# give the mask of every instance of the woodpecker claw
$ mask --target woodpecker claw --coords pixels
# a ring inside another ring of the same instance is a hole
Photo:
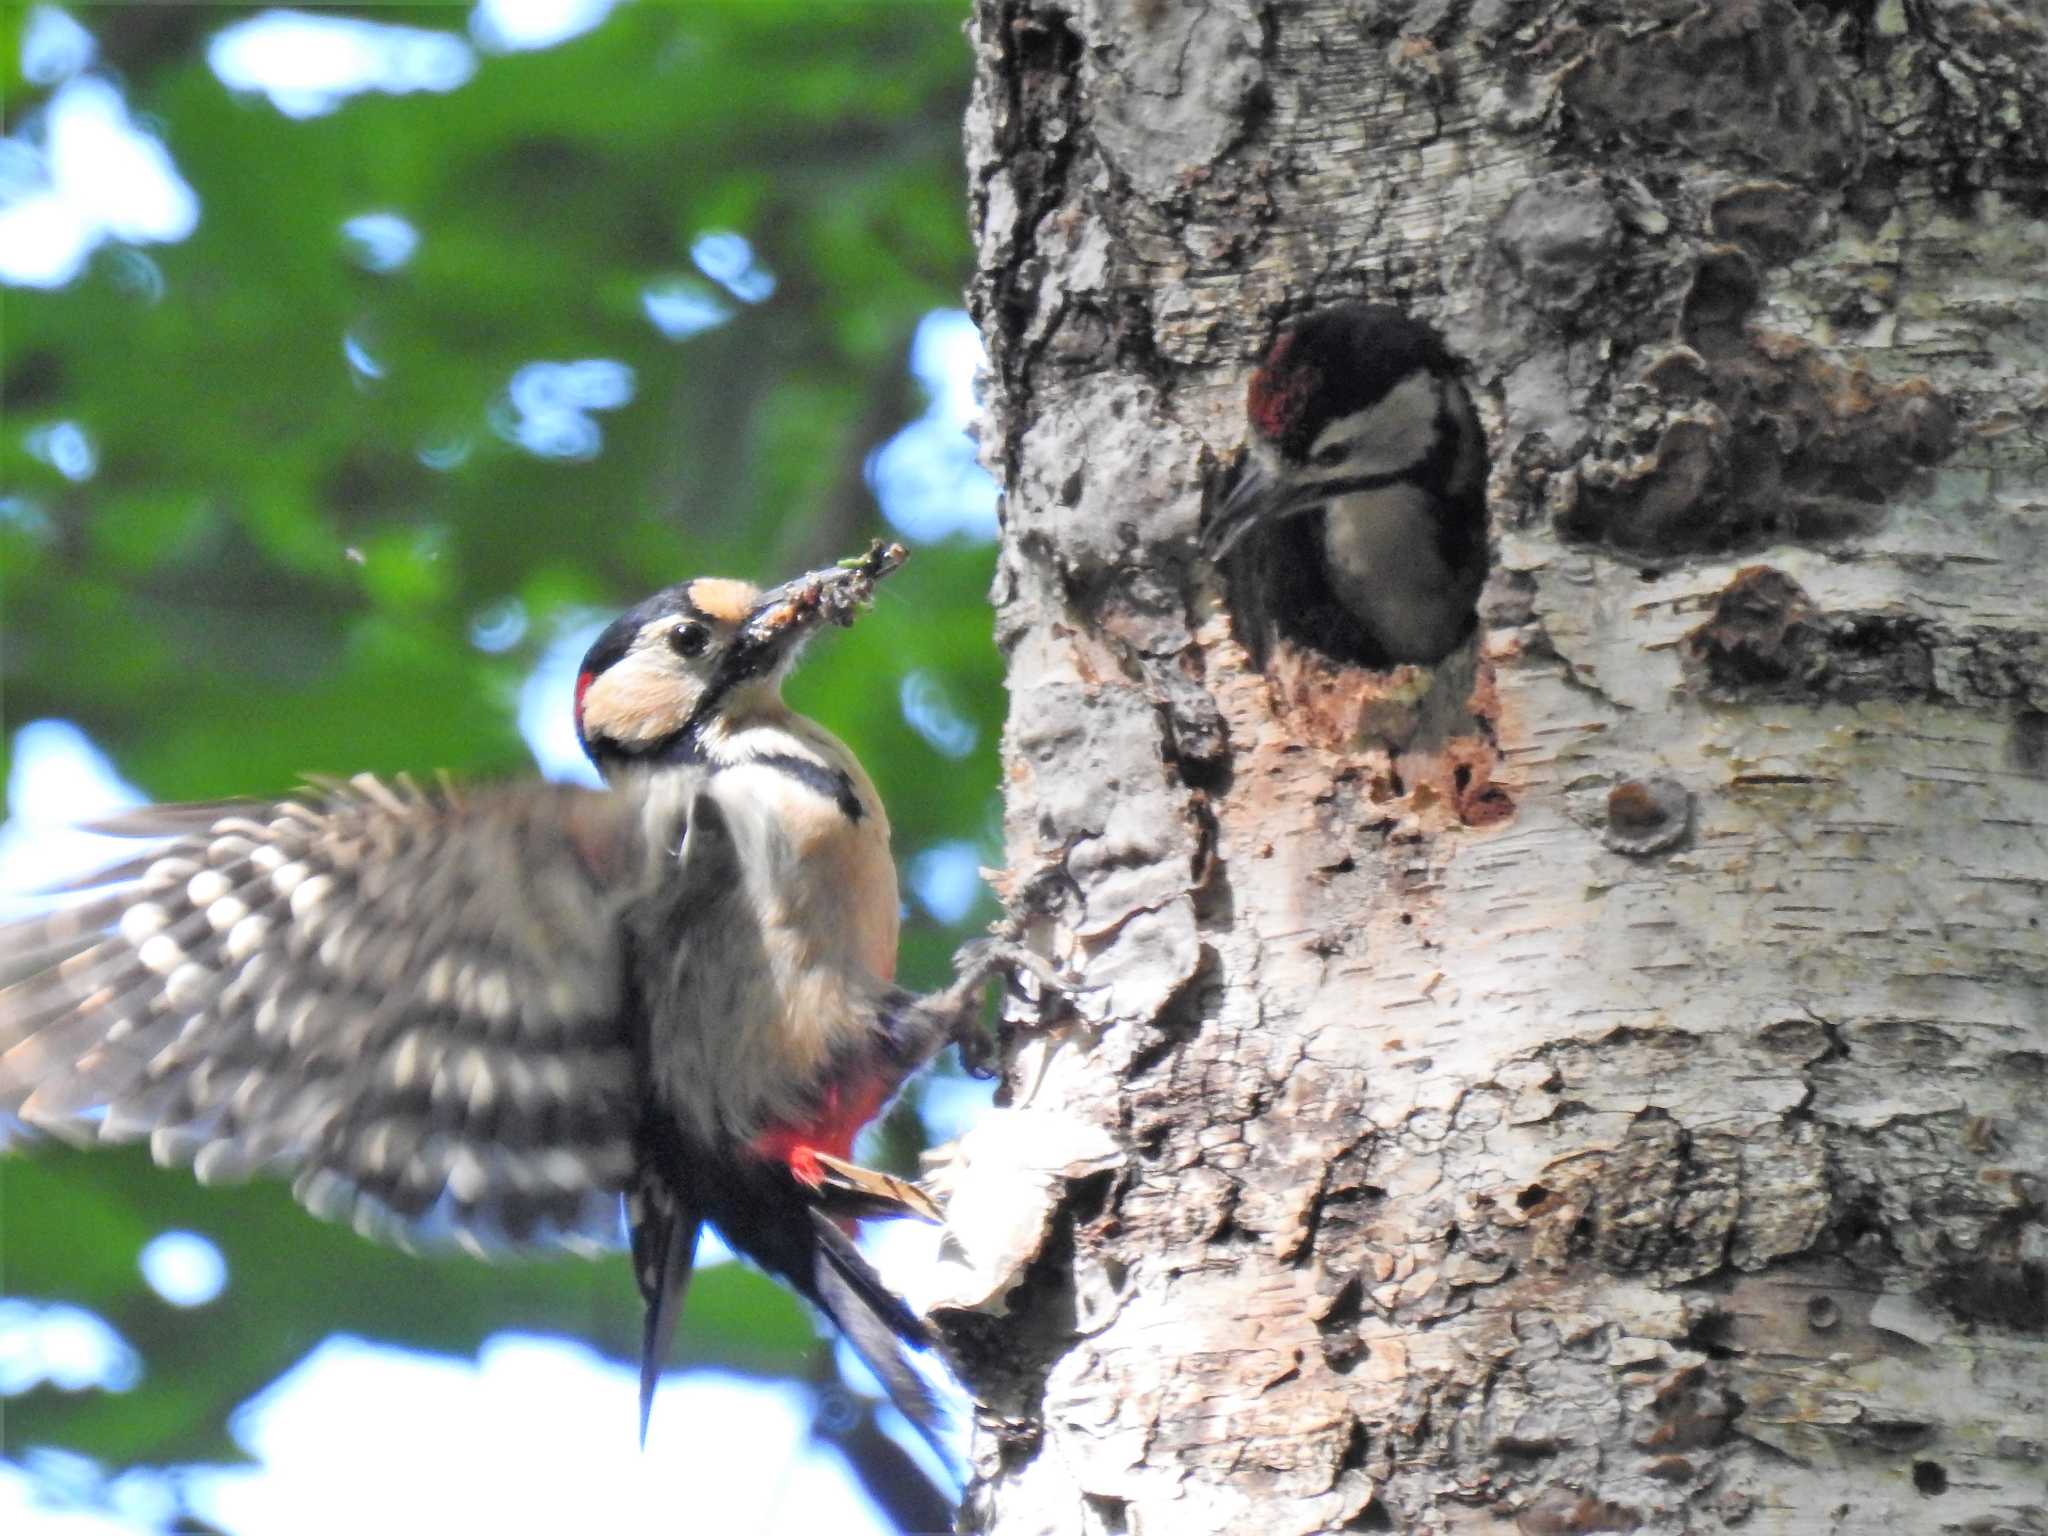
[[[993,1040],[979,1026],[983,989],[999,976],[1012,983],[1021,974],[1028,974],[1042,987],[1039,1003],[1046,997],[1068,1000],[1079,990],[1079,981],[1061,974],[1048,959],[1029,948],[1016,935],[1015,925],[1005,925],[1004,932],[967,942],[954,953],[956,981],[943,996],[952,1017],[951,1037],[970,1076],[985,1077],[995,1076]]]
[[[982,1081],[993,1081],[1001,1075],[994,1038],[985,1031],[963,1027],[955,1032],[954,1043],[957,1047],[962,1068],[969,1077]]]
[[[993,936],[971,941],[956,951],[955,965],[964,985],[971,975],[976,988],[1000,974],[1013,977],[1020,972],[1029,974],[1054,996],[1066,999],[1079,989],[1078,980],[1062,975],[1050,960],[1034,951],[1012,932],[1004,931]]]

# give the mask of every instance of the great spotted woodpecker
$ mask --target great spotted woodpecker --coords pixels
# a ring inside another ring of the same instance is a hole
[[[1220,562],[1257,530],[1279,625],[1340,659],[1372,666],[1438,662],[1470,634],[1488,559],[1484,494],[1488,463],[1485,437],[1452,356],[1434,329],[1391,306],[1353,302],[1315,311],[1280,331],[1252,376],[1247,394],[1248,446],[1238,478],[1203,533],[1204,553]]]
[[[701,579],[659,592],[607,627],[588,652],[576,688],[576,729],[608,785],[604,792],[534,783],[468,790],[359,777],[278,802],[157,807],[105,824],[101,830],[168,841],[97,877],[86,900],[1,932],[0,1049],[0,1112],[86,1140],[148,1139],[159,1162],[189,1162],[202,1181],[284,1171],[310,1209],[406,1246],[449,1239],[475,1250],[600,1244],[617,1231],[621,1195],[646,1318],[641,1365],[641,1435],[704,1223],[826,1312],[910,1417],[931,1433],[935,1403],[902,1348],[931,1344],[925,1325],[872,1271],[847,1235],[855,1216],[937,1213],[917,1187],[850,1162],[852,1139],[915,1069],[976,1018],[984,981],[1022,956],[992,941],[964,950],[954,986],[922,997],[894,985],[899,903],[886,814],[867,775],[844,743],[782,702],[780,682],[822,622],[848,623],[903,552],[878,546],[866,557],[763,592],[737,580]]]

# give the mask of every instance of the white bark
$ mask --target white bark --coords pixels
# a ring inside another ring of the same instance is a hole
[[[988,1532],[1650,1531],[2048,1531],[2048,1231],[2042,1224],[2048,1049],[2048,87],[2039,11],[1999,4],[1580,3],[1177,5],[981,0],[970,148],[982,258],[975,296],[993,360],[987,448],[1008,493],[997,597],[1010,664],[1010,896],[1089,985],[1076,1021],[1017,1050],[1011,1112],[971,1140],[956,1171],[961,1274],[949,1320],[987,1402],[967,1518]],[[1361,291],[1425,313],[1470,361],[1493,438],[1496,557],[1473,680],[1356,673],[1240,643],[1256,612],[1193,553],[1205,484],[1241,439],[1243,380],[1274,318]],[[1430,690],[1470,707],[1446,742],[1410,729]]]

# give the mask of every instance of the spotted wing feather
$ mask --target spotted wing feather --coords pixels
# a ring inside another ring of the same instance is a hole
[[[297,1196],[314,1210],[403,1245],[451,1240],[476,1249],[614,1238],[618,1195],[633,1172],[634,1055],[625,1020],[619,910],[654,874],[636,802],[614,794],[536,785],[463,793],[363,777],[274,804],[170,807],[128,815],[100,830],[169,841],[109,872],[115,882],[45,917],[0,929],[0,977],[21,977],[0,991],[0,1111],[62,1134],[118,1141],[148,1137],[159,1162],[189,1162],[206,1181],[271,1170],[295,1175]]]

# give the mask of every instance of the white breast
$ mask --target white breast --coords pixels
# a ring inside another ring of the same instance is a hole
[[[1340,601],[1364,626],[1392,661],[1434,661],[1452,647],[1465,624],[1474,596],[1469,581],[1457,582],[1439,555],[1436,499],[1418,487],[1402,484],[1341,498],[1328,504],[1322,539],[1331,583]]]
[[[792,716],[766,733],[751,730],[743,747],[756,753],[797,755],[845,769],[864,808],[859,820],[850,820],[831,796],[767,762],[735,760],[709,774],[703,791],[717,799],[739,854],[739,889],[714,893],[675,936],[673,1025],[655,1062],[664,1089],[705,1134],[745,1136],[806,1111],[818,1081],[863,1048],[895,965],[900,903],[886,817],[872,786],[845,749],[812,723]]]

